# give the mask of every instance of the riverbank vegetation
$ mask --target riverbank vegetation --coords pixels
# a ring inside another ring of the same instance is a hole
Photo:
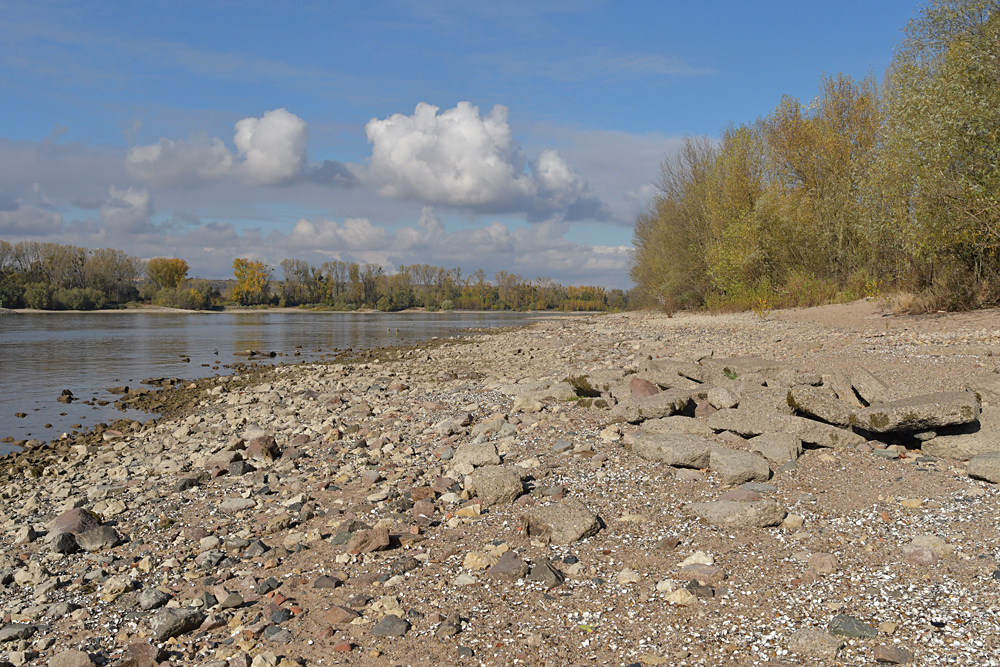
[[[859,81],[842,74],[823,77],[818,98],[806,104],[786,96],[767,117],[726,128],[717,142],[704,137],[686,138],[682,148],[662,165],[658,195],[636,224],[631,272],[639,301],[667,308],[763,309],[851,300],[890,291],[912,292],[912,310],[962,309],[1000,304],[1000,66],[1000,5],[994,0],[933,1],[911,22],[881,83],[873,75]]]
[[[115,249],[89,249],[75,246],[32,242],[9,243],[0,239],[0,307],[52,310],[89,310],[141,303],[194,310],[212,309],[226,305],[299,307],[335,310],[377,309],[389,312],[419,307],[429,310],[530,310],[594,311],[621,310],[628,306],[628,296],[623,290],[589,286],[562,286],[547,278],[526,279],[519,275],[500,270],[491,282],[481,269],[466,277],[460,268],[448,269],[424,264],[398,267],[391,275],[381,265],[332,261],[315,268],[303,260],[287,259],[280,262],[281,280],[274,280],[274,269],[259,260],[238,257],[233,263],[234,279],[210,280],[188,277],[189,265],[181,258],[155,258],[145,261]]]

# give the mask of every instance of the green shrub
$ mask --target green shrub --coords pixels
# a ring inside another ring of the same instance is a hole
[[[53,305],[53,296],[54,290],[50,285],[42,283],[31,283],[26,286],[23,298],[26,307],[34,309],[47,310],[52,309]]]
[[[69,289],[60,289],[55,291],[52,297],[52,304],[54,308],[65,310],[91,310],[103,308],[106,304],[107,300],[105,295],[98,290],[91,288],[73,288]]]

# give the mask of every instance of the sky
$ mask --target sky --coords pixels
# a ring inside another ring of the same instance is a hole
[[[267,2],[226,0],[117,2],[0,1],[0,238],[12,243],[27,240],[122,249],[141,258],[182,257],[201,278],[231,278],[234,257],[259,258],[275,268],[285,258],[305,259],[315,266],[334,260],[379,263],[389,271],[418,262],[491,275],[500,270],[567,283],[629,288],[628,265],[634,222],[653,197],[660,165],[687,135],[718,137],[728,123],[750,122],[774,109],[783,94],[811,101],[823,74],[882,75],[905,26],[922,3],[897,1],[619,2],[543,0],[478,3],[428,0],[388,2]]]

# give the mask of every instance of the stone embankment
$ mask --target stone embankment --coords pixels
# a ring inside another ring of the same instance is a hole
[[[1000,549],[997,520],[1000,474],[1000,381],[992,350],[1000,350],[1000,316],[994,313],[948,318],[885,318],[866,304],[796,312],[722,317],[639,314],[559,318],[520,329],[417,349],[389,350],[350,363],[299,365],[152,392],[157,404],[185,407],[173,416],[58,441],[11,458],[4,476],[0,562],[0,656],[13,665],[280,667],[299,665],[751,665],[1000,664]]]

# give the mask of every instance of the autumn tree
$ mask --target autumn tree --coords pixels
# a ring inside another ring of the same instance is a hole
[[[158,289],[164,289],[177,288],[186,279],[189,267],[185,259],[158,257],[149,260],[146,266],[146,275]]]
[[[270,271],[269,267],[263,262],[246,258],[236,258],[233,263],[233,269],[237,282],[233,288],[232,295],[233,300],[242,305],[256,305],[266,303],[269,297]]]

